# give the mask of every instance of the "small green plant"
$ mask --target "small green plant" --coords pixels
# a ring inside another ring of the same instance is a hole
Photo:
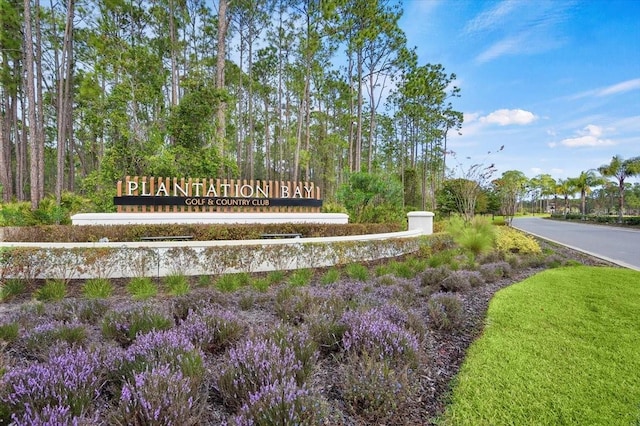
[[[336,282],[337,282],[340,277],[340,271],[336,268],[330,268],[323,274],[320,280],[321,284],[325,285],[332,284]]]
[[[8,301],[24,293],[26,289],[26,285],[23,280],[14,278],[15,279],[9,279],[0,286],[0,301]]]
[[[133,277],[129,282],[126,288],[128,293],[136,300],[146,300],[157,295],[158,290],[156,285],[151,278],[147,277]]]
[[[180,296],[188,294],[190,290],[190,285],[188,281],[187,277],[181,274],[173,274],[165,277],[164,282],[168,290],[169,294],[176,296]]]
[[[350,263],[345,268],[345,272],[348,277],[360,281],[366,281],[369,277],[369,272],[367,268],[363,265],[356,263]]]
[[[262,292],[266,292],[269,288],[271,283],[270,282],[268,278],[257,278],[251,281],[251,287],[257,291]]]
[[[284,271],[278,270],[274,271],[268,272],[267,279],[270,284],[277,284],[282,283],[285,279],[286,275]]]
[[[217,279],[215,283],[215,287],[222,292],[233,292],[240,288],[240,282],[236,274],[224,274]]]
[[[414,277],[416,273],[411,266],[411,265],[406,262],[402,262],[392,261],[389,266],[393,274],[394,275],[400,278],[405,278],[409,279]]]
[[[83,284],[82,288],[82,292],[85,297],[89,299],[105,299],[110,297],[113,293],[113,286],[111,283],[111,281],[105,278],[94,278],[88,280]]]
[[[300,287],[305,286],[309,284],[313,275],[313,271],[309,269],[298,269],[293,272],[289,277],[288,281],[290,285],[296,287]]]
[[[14,341],[18,338],[19,330],[19,324],[16,322],[9,322],[11,323],[0,324],[0,341],[2,341],[10,343]]]
[[[48,301],[58,301],[63,300],[67,293],[67,288],[66,284],[64,280],[47,280],[45,284],[34,292],[34,297],[36,300],[45,302]]]
[[[210,275],[200,275],[198,278],[198,283],[197,285],[201,287],[207,287],[211,285],[212,281],[212,279]]]
[[[436,253],[429,257],[427,261],[427,266],[432,268],[436,268],[440,266],[446,265],[450,265],[453,263],[457,253],[457,250],[452,249],[448,249]]]
[[[374,275],[377,277],[381,277],[387,275],[391,273],[391,264],[380,264],[382,265],[377,265],[374,270]]]

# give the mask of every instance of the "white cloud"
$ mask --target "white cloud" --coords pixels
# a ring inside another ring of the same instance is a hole
[[[582,130],[578,132],[578,137],[564,139],[560,143],[565,146],[572,148],[577,147],[598,147],[615,145],[614,140],[603,138],[603,129],[599,126],[589,124]]]
[[[515,11],[517,7],[517,3],[513,1],[504,1],[497,4],[490,9],[480,14],[473,19],[469,21],[465,27],[465,32],[470,33],[474,33],[495,28],[499,24],[503,22],[510,15],[512,11]]]
[[[640,89],[640,78],[621,82],[602,88],[584,91],[568,97],[571,100],[575,100],[584,98],[589,97],[602,97],[614,95]]]
[[[626,81],[604,88],[597,91],[597,96],[606,96],[640,89],[640,78],[634,79]]]
[[[464,123],[470,123],[475,122],[480,118],[480,114],[478,113],[465,113],[467,112],[463,113]]]
[[[463,33],[474,38],[486,37],[485,41],[490,45],[474,58],[477,63],[484,63],[508,55],[536,54],[555,49],[566,43],[566,38],[562,33],[562,23],[569,19],[574,3],[570,1],[560,2],[549,0],[526,1],[506,0],[496,4],[466,23]]]
[[[489,124],[497,124],[501,126],[512,125],[526,125],[535,121],[538,118],[531,112],[520,109],[501,109],[495,111],[484,117],[479,118],[481,122]]]

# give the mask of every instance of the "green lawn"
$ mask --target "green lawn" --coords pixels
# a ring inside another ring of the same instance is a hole
[[[457,378],[450,404],[442,420],[445,425],[625,425],[640,425],[640,272],[614,268],[585,267],[581,266],[548,270],[497,293],[490,304],[485,331],[480,339],[473,344]]]

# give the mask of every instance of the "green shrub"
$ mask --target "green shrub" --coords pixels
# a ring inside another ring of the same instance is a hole
[[[215,287],[219,290],[223,292],[234,292],[240,287],[240,283],[236,275],[237,274],[226,274],[219,276],[215,283]]]
[[[445,265],[450,265],[454,263],[455,258],[457,255],[457,250],[453,249],[449,249],[437,252],[427,259],[427,266],[433,268]]]
[[[405,279],[413,278],[416,274],[416,273],[409,263],[405,262],[400,262],[394,261],[390,263],[389,268],[394,275],[400,278],[407,278]]]
[[[464,222],[461,217],[455,216],[448,221],[447,230],[452,236],[455,242],[464,249],[476,256],[492,250],[495,239],[495,231],[489,220],[481,217],[476,217],[469,223]]]
[[[379,174],[375,175],[363,172],[351,173],[348,181],[339,187],[337,193],[337,200],[346,207],[352,223],[403,223],[406,219],[402,206],[403,192],[402,184],[395,177]]]
[[[62,280],[47,280],[45,284],[34,292],[34,298],[39,301],[58,301],[64,299],[67,293],[67,288],[66,283]]]
[[[310,269],[297,269],[290,275],[288,281],[291,286],[298,287],[306,286],[310,283],[313,276],[313,271]]]
[[[133,277],[129,282],[126,287],[127,292],[131,295],[133,299],[138,300],[146,300],[157,295],[158,291],[156,284],[148,277]]]
[[[356,263],[352,263],[345,266],[345,273],[349,278],[364,282],[369,278],[369,270],[364,265]]]
[[[496,244],[496,248],[502,252],[506,252],[526,254],[532,254],[541,253],[541,248],[535,239],[515,229],[508,227],[499,227],[497,233]]]
[[[19,324],[16,322],[6,323],[0,324],[0,341],[2,341],[10,343],[18,339],[19,331]]]
[[[340,273],[339,269],[335,268],[330,268],[323,274],[320,280],[321,284],[327,285],[332,284],[338,281],[340,277]]]
[[[103,278],[95,278],[87,280],[82,287],[82,292],[85,297],[89,299],[105,299],[110,297],[113,293],[114,288],[110,280]]]
[[[207,287],[211,285],[212,281],[212,277],[209,275],[200,275],[198,278],[198,286],[205,287]]]
[[[381,277],[386,275],[391,274],[391,269],[390,264],[380,264],[375,267],[374,271],[374,275],[377,277]]]
[[[275,270],[277,271],[270,271],[267,275],[267,279],[270,285],[271,284],[279,284],[283,282],[284,282],[286,276],[285,272],[280,270]]]
[[[8,301],[22,294],[26,291],[26,284],[22,279],[14,278],[6,280],[0,287],[0,301]]]
[[[180,296],[188,294],[190,290],[190,285],[187,277],[181,274],[173,274],[165,277],[164,282],[168,290],[169,294],[176,296]]]
[[[0,210],[0,216],[2,220],[2,225],[7,227],[12,226],[29,226],[36,225],[37,221],[32,212],[30,203],[26,202],[19,202],[15,203],[5,203]]]
[[[268,278],[257,278],[252,280],[251,285],[252,288],[259,292],[267,292],[271,284]]]

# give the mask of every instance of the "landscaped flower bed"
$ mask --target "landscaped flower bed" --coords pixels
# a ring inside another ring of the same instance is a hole
[[[158,295],[114,282],[112,296],[101,300],[79,283],[67,283],[66,297],[58,301],[1,304],[0,337],[3,346],[0,361],[0,422],[22,424],[96,424],[149,425],[192,424],[271,425],[275,424],[342,425],[369,424],[429,424],[441,412],[448,383],[457,370],[468,345],[479,332],[488,300],[496,290],[546,267],[564,263],[575,257],[549,249],[537,254],[493,252],[471,256],[446,239],[436,239],[416,257],[375,265],[351,265],[346,268],[252,276],[245,274],[193,281],[177,295],[168,282],[154,282]],[[13,300],[20,302],[32,288],[25,287]]]

